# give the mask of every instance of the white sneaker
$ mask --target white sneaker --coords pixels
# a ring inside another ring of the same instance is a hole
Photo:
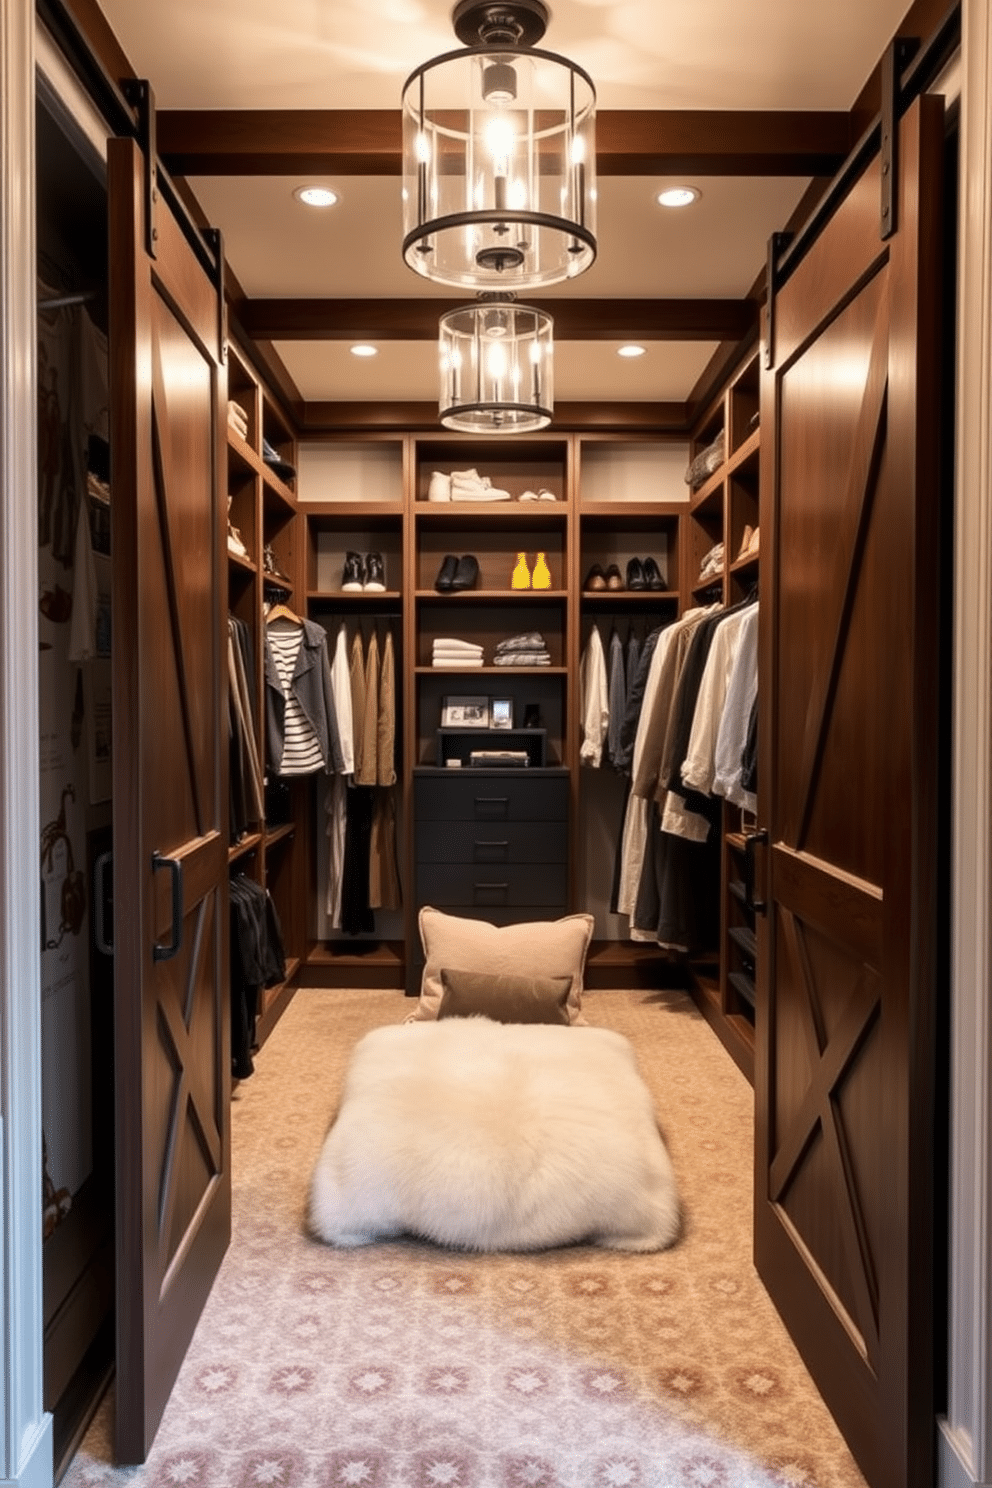
[[[537,492],[528,489],[523,492],[518,499],[522,502],[537,502],[540,498]]]
[[[453,472],[451,479],[451,501],[472,501],[491,502],[511,499],[510,492],[493,486],[489,477],[480,477],[474,472]]]
[[[541,488],[538,493],[538,499],[545,502],[558,500],[555,494],[545,488]]]
[[[443,472],[433,471],[429,483],[427,500],[433,502],[448,502],[451,498],[451,477]]]

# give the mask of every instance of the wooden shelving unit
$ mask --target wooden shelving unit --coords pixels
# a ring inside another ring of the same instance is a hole
[[[717,598],[729,606],[746,598],[758,581],[759,553],[740,554],[745,529],[759,527],[759,481],[760,429],[755,425],[759,402],[759,363],[755,352],[701,418],[694,435],[693,454],[706,447],[722,428],[725,442],[725,460],[692,494],[684,544],[687,572],[686,603],[698,603]],[[745,882],[746,840],[739,810],[725,803],[722,809],[720,896],[720,944],[708,958],[691,962],[692,990],[699,1007],[745,1075],[753,1082],[756,1004],[757,956],[754,917]],[[717,573],[701,580],[698,567],[705,553],[718,541],[724,544],[724,558]]]

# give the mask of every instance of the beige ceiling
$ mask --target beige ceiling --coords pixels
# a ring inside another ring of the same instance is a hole
[[[544,44],[583,65],[596,82],[600,106],[607,108],[820,109],[849,108],[909,5],[907,0],[624,0],[551,0],[552,18]],[[160,108],[396,108],[403,79],[420,62],[458,45],[451,28],[449,0],[100,0],[101,7],[137,70],[153,80]]]
[[[849,109],[908,7],[908,0],[835,0],[830,6],[795,0],[555,0],[545,45],[569,56],[593,74],[602,108],[781,109]],[[448,0],[99,0],[136,72],[151,79],[160,109],[397,108],[403,79],[415,65],[455,46]],[[340,206],[325,212],[305,208],[292,196],[298,178],[197,177],[190,183],[209,221],[223,230],[228,261],[249,297],[450,297],[415,277],[400,261],[399,179],[349,177],[328,182],[341,192]],[[808,182],[801,179],[701,179],[702,200],[683,213],[658,209],[653,197],[668,178],[600,178],[599,257],[586,276],[548,293],[577,297],[742,298],[761,270],[770,233],[784,225]],[[359,364],[341,342],[295,341],[277,347],[302,396],[310,400],[397,398],[432,399],[436,394],[435,352],[431,343],[382,343],[378,357]],[[612,342],[563,342],[556,357],[556,394],[560,399],[683,399],[689,394],[713,349],[710,344],[655,342],[639,361],[622,362]]]

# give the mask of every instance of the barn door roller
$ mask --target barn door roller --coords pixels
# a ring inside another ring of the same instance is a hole
[[[137,113],[137,139],[143,154],[145,167],[145,213],[146,251],[153,260],[157,257],[158,232],[157,227],[158,171],[156,109],[154,93],[150,82],[145,79],[125,79],[120,83],[125,96]]]

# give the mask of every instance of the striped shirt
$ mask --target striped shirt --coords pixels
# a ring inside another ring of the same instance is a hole
[[[294,672],[303,638],[302,628],[292,622],[279,619],[266,627],[266,638],[285,698],[284,735],[284,748],[279,772],[280,776],[295,776],[311,774],[324,768],[324,762],[317,736],[297,700],[293,687]]]

